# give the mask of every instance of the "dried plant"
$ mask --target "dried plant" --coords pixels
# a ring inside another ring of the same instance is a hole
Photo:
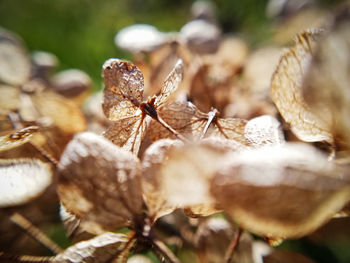
[[[103,107],[104,112],[107,118],[116,122],[103,134],[106,138],[110,139],[113,143],[137,154],[146,129],[151,118],[157,121],[167,129],[180,138],[183,138],[159,116],[157,111],[161,106],[165,104],[169,97],[177,88],[182,79],[183,70],[182,61],[178,61],[164,82],[161,92],[158,96],[153,96],[146,102],[142,102],[144,85],[143,76],[139,69],[130,62],[125,61],[121,61],[117,59],[109,59],[103,66],[103,76],[105,84]]]
[[[23,42],[10,32],[0,29],[0,208],[2,228],[20,227],[51,251],[54,256],[46,257],[17,255],[17,250],[0,252],[0,261],[17,262],[152,262],[144,254],[150,252],[162,262],[238,262],[251,263],[274,262],[314,262],[303,255],[272,248],[286,239],[315,238],[315,232],[336,217],[349,216],[350,192],[349,155],[350,135],[349,63],[350,59],[349,7],[345,6],[326,23],[323,29],[308,29],[296,35],[294,44],[282,54],[280,48],[268,47],[250,52],[246,43],[237,37],[221,37],[220,29],[210,21],[194,20],[185,25],[178,34],[166,34],[146,25],[123,29],[114,40],[118,45],[134,54],[134,62],[110,58],[103,64],[102,73],[105,89],[86,104],[86,120],[78,107],[88,95],[87,88],[90,84],[88,76],[73,78],[67,73],[50,77],[55,64],[41,64],[38,56],[31,62]],[[26,207],[36,215],[34,199],[47,198],[43,194],[48,189],[55,190],[55,216],[59,203],[61,220],[68,236],[74,243],[65,249],[56,245],[26,218]],[[6,238],[19,242],[10,233]],[[84,131],[86,127],[102,135]],[[140,41],[139,33],[144,35],[144,41]],[[152,96],[144,101],[144,94]]]

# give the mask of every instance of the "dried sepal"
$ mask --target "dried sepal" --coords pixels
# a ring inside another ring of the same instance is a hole
[[[155,104],[157,108],[159,108],[169,99],[170,95],[174,93],[175,90],[177,90],[183,78],[184,65],[181,59],[178,59],[172,70],[166,78],[161,89],[160,93],[157,97],[155,101]]]
[[[280,122],[275,118],[271,116],[267,115],[263,115],[249,120],[245,126],[244,135],[249,144],[254,147],[260,147],[268,145],[272,146],[273,145],[280,145],[285,142],[281,128]]]
[[[104,97],[102,107],[107,118],[114,121],[135,115],[138,110],[137,106],[134,104],[140,104],[143,100],[144,81],[142,73],[135,65],[130,62],[124,61],[117,59],[109,59],[104,63],[102,73],[105,86],[104,93]]]
[[[19,205],[23,204],[33,199],[41,194],[50,185],[53,176],[50,166],[36,159],[21,159],[0,159],[0,198],[0,207],[5,207]]]
[[[219,28],[214,24],[207,21],[203,19],[195,19],[185,24],[181,29],[179,33],[179,37],[180,41],[184,42],[191,51],[195,53],[205,54],[206,53],[214,53],[218,48],[221,36],[221,32]]]
[[[58,263],[86,263],[90,262],[99,263],[106,263],[112,261],[118,263],[126,263],[128,255],[132,246],[136,240],[123,234],[119,234],[110,232],[108,232],[86,241],[82,241],[68,248],[63,252],[57,255],[51,262]]]
[[[158,110],[158,115],[175,130],[188,138],[199,138],[203,131],[205,127],[208,117],[208,115],[199,111],[193,104],[188,102],[184,103],[178,102],[172,102],[165,105]],[[152,119],[149,130],[147,132],[148,137],[153,141],[161,139],[168,138],[174,139],[176,137],[158,123]]]
[[[120,48],[133,53],[146,52],[150,52],[158,48],[165,43],[166,39],[166,35],[153,26],[145,24],[137,24],[126,27],[119,31],[114,40],[116,45]],[[142,39],[142,41],[139,40]]]
[[[81,106],[89,94],[91,87],[92,80],[84,71],[76,69],[70,69],[59,72],[53,76],[52,81],[52,85],[54,90],[61,95],[74,101],[77,105]]]
[[[201,262],[210,262],[217,263],[224,262],[225,253],[231,241],[237,233],[238,229],[224,219],[222,218],[209,218],[202,221],[199,226],[195,234],[194,239],[195,246]],[[233,256],[230,261],[232,263],[248,263],[253,262],[252,253],[252,244],[253,238],[247,233],[243,233],[235,250]]]
[[[160,167],[167,159],[167,153],[172,149],[180,146],[184,144],[178,140],[162,139],[164,140],[159,140],[148,147],[144,154],[142,162],[142,188],[145,202],[147,206],[148,210],[148,215],[154,223],[157,219],[162,216],[168,214],[174,211],[177,207],[169,204],[167,201],[168,196],[167,193],[163,192],[161,186],[160,188],[161,179],[158,175]]]
[[[25,48],[22,44],[19,38],[12,33],[0,28],[0,82],[5,83],[11,85],[18,86],[22,84],[29,79],[30,75],[30,61],[29,57]]]
[[[350,122],[349,118],[350,112],[350,94],[349,90],[350,84],[349,72],[350,54],[350,36],[349,32],[350,20],[349,6],[334,18],[334,21],[327,32],[325,32],[318,42],[317,50],[314,52],[310,67],[304,79],[303,86],[303,95],[305,100],[313,113],[325,116],[330,124],[330,128],[336,144],[340,148],[350,148]]]
[[[286,144],[282,146],[262,147],[253,151],[249,150],[230,155],[222,163],[222,167],[215,176],[211,184],[211,192],[221,207],[238,223],[244,228],[259,235],[276,238],[297,238],[309,234],[326,222],[350,200],[350,194],[349,173],[329,162],[325,156],[309,145],[297,144]]]
[[[0,111],[0,115],[7,115],[19,108],[18,107],[19,103],[20,105],[20,90],[16,87],[5,85],[0,84],[0,106],[1,104]]]
[[[55,93],[51,91],[44,91],[44,92],[32,94],[31,98],[33,105],[40,116],[46,119],[50,124],[59,128],[63,132],[68,134],[72,134],[85,131],[86,129],[86,121],[84,116],[79,108],[76,104],[60,95]]]
[[[204,111],[208,111],[213,108],[223,111],[226,106],[230,103],[230,97],[226,94],[230,94],[229,93],[232,88],[232,74],[229,69],[224,67],[218,63],[214,64],[216,57],[210,59],[209,58],[209,62],[199,63],[197,71],[192,74],[190,81],[191,82],[190,87],[189,96],[191,100],[200,110]]]
[[[25,128],[17,130],[4,136],[0,136],[0,152],[12,149],[17,147],[29,141],[34,133],[35,133],[39,130],[39,126],[30,126]]]
[[[110,125],[107,130],[103,134],[103,136],[108,139],[116,145],[119,146],[127,151],[133,152],[136,156],[138,152],[142,141],[145,135],[145,132],[151,120],[149,116],[142,117],[136,115],[119,120]]]
[[[83,229],[92,233],[100,233],[106,230],[114,230],[123,226],[132,226],[135,215],[141,214],[142,200],[140,180],[140,167],[139,160],[132,154],[121,149],[102,137],[88,132],[76,135],[74,139],[69,143],[64,152],[58,166],[58,173],[59,177],[58,188],[58,192],[61,202],[69,212],[79,217]]]
[[[215,116],[210,121],[208,129],[205,130],[207,124],[210,118],[210,113],[206,114],[198,110],[196,106],[189,102],[171,102],[159,109],[159,116],[175,130],[184,136],[191,139],[198,139],[202,137],[209,137],[213,136],[234,140],[243,145],[247,145],[248,141],[244,137],[244,129],[247,121],[237,118],[231,118],[225,119]],[[163,127],[152,120],[148,134],[149,138],[153,141],[164,138],[175,138],[172,134]]]
[[[60,211],[59,209],[60,218],[67,232],[67,236],[71,238],[72,237],[75,235],[79,228],[80,222],[79,218],[77,217],[73,214],[68,212],[64,205],[60,204]]]
[[[140,255],[136,254],[137,255],[134,255],[128,258],[127,263],[152,263],[153,261],[148,257],[144,255]]]
[[[302,83],[306,73],[309,70],[312,56],[316,49],[316,45],[320,32],[318,31],[306,31],[297,35],[295,46],[289,49],[282,57],[272,78],[271,85],[271,95],[273,100],[285,121],[291,125],[291,128],[295,135],[302,140],[311,142],[318,141],[322,141],[333,142],[333,137],[331,133],[329,119],[327,120],[328,114],[324,115],[325,111],[316,113],[311,111],[309,107],[304,100],[302,92]]]
[[[198,144],[189,144],[171,149],[167,155],[167,160],[163,162],[158,171],[154,171],[159,183],[158,187],[160,191],[166,199],[167,203],[171,206],[191,209],[192,206],[194,211],[187,213],[197,216],[202,216],[212,214],[219,211],[209,191],[209,181],[219,167],[221,158],[230,150],[237,150],[238,146],[230,144],[229,140],[215,138],[212,140],[208,139]],[[218,140],[225,141],[227,143],[218,143]]]

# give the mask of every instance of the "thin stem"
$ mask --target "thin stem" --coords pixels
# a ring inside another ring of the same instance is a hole
[[[34,144],[36,143],[31,143],[31,144],[35,149],[39,151],[39,153],[55,166],[59,165],[58,164],[58,160],[51,154],[46,150],[40,146],[36,145]]]
[[[230,262],[235,251],[239,243],[240,238],[242,234],[242,229],[243,228],[239,227],[237,232],[236,233],[234,237],[231,241],[225,254],[225,262],[228,263]]]
[[[188,139],[187,139],[182,135],[175,130],[169,125],[158,115],[156,120],[165,128],[173,134],[179,139],[185,142],[188,142]]]
[[[0,251],[0,261],[5,260],[6,260],[9,262],[31,263],[49,263],[53,261],[54,257],[45,257],[37,256],[19,255],[13,255],[5,253]]]
[[[176,263],[180,263],[180,262],[172,252],[161,240],[155,239],[153,241],[153,245],[152,250],[161,262]]]
[[[211,110],[208,114],[208,119],[206,124],[200,137],[200,140],[203,139],[208,129],[216,115],[218,111],[216,110],[218,109],[215,109]]]
[[[40,230],[31,223],[31,222],[21,215],[17,213],[16,213],[11,216],[10,220],[14,223],[16,224],[24,230],[32,237],[40,243],[50,250],[55,254],[59,254],[63,251],[59,246],[50,239]]]

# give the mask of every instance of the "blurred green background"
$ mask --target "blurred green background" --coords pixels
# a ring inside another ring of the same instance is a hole
[[[100,87],[101,80],[100,73],[102,63],[109,57],[131,58],[129,54],[124,53],[115,47],[113,39],[116,32],[126,26],[136,23],[144,23],[151,24],[163,31],[178,31],[190,18],[190,6],[195,1],[177,0],[130,0],[126,1],[120,0],[58,0],[54,1],[42,0],[0,0],[0,25],[19,34],[24,40],[30,50],[42,50],[54,53],[60,60],[60,69],[77,68],[84,70],[93,78],[95,89]],[[243,1],[229,0],[214,0],[219,23],[225,32],[241,32],[253,46],[269,38],[270,21],[266,18],[265,11],[267,0],[247,0]],[[322,0],[322,4],[332,4],[336,1],[328,0]]]

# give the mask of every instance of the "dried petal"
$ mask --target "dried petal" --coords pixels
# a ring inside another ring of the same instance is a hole
[[[167,123],[174,129],[181,134],[187,137],[192,138],[199,138],[203,131],[207,121],[208,115],[199,111],[192,103],[171,102],[171,103],[165,105],[158,110],[158,115]],[[154,141],[164,138],[170,138],[175,139],[175,136],[158,123],[152,119],[151,123],[150,128],[147,133],[150,139]]]
[[[232,87],[232,74],[230,69],[226,68],[219,64],[213,64],[213,62],[209,60],[209,62],[200,65],[196,72],[191,77],[191,85],[189,95],[192,101],[200,110],[204,111],[208,111],[213,108],[223,111],[226,106],[230,103],[230,98],[228,95]]]
[[[69,143],[60,161],[58,168],[59,179],[58,192],[62,204],[66,207],[67,211],[74,214],[80,218],[82,228],[87,231],[93,233],[100,233],[105,230],[114,230],[123,226],[131,226],[136,215],[141,214],[142,202],[140,179],[140,165],[138,159],[132,154],[121,149],[102,137],[88,132],[76,135],[74,139]]]
[[[118,32],[118,33],[115,37],[115,44],[120,48],[133,53],[144,52],[149,52],[154,50],[158,48],[165,43],[166,39],[166,35],[153,26],[144,24],[136,24],[124,28]],[[139,40],[142,39],[142,41]]]
[[[280,60],[282,53],[281,48],[273,47],[269,47],[271,46],[257,49],[250,55],[246,62],[244,66],[243,78],[248,86],[249,90],[252,94],[257,95],[264,98],[269,95],[269,91],[272,74],[273,74]]]
[[[26,50],[22,45],[21,41],[17,37],[11,33],[1,28],[0,29],[0,82],[12,85],[18,86],[24,83],[29,79],[30,75],[30,60]]]
[[[150,120],[149,116],[145,116],[143,119],[141,115],[136,115],[130,117],[119,120],[114,123],[103,133],[104,137],[108,139],[116,145],[128,151],[130,151],[137,155],[146,130],[149,124]]]
[[[31,99],[36,110],[40,116],[48,119],[48,121],[65,133],[72,134],[84,131],[86,130],[86,122],[84,117],[81,111],[78,106],[71,101],[53,92],[47,91],[40,93],[36,93],[31,96]]]
[[[191,103],[172,102],[162,107],[158,111],[158,115],[168,124],[179,133],[188,138],[195,139],[199,139],[204,133],[206,137],[215,136],[227,139],[232,139],[246,146],[248,143],[244,137],[244,128],[247,121],[235,118],[223,119],[216,117],[213,118],[207,131],[204,131],[210,116],[200,111]],[[163,138],[174,138],[174,136],[168,131],[152,120],[148,134],[149,138],[153,141]]]
[[[128,257],[127,263],[152,263],[153,261],[149,258],[143,255],[134,255],[129,258]]]
[[[164,215],[168,214],[175,210],[177,207],[169,204],[167,201],[168,195],[167,193],[162,192],[163,188],[160,188],[161,179],[158,175],[160,167],[167,159],[167,154],[170,150],[174,148],[182,145],[181,141],[177,140],[163,139],[165,140],[159,140],[148,147],[144,154],[142,164],[142,188],[144,196],[144,199],[148,208],[148,216],[153,220],[151,221],[156,221],[160,217]]]
[[[35,126],[30,126],[13,132],[5,136],[0,136],[0,152],[3,151],[9,150],[13,148],[17,147],[27,142],[31,139],[32,135],[39,130],[39,127]]]
[[[174,67],[165,80],[160,93],[157,97],[155,103],[156,107],[158,108],[162,106],[169,98],[169,97],[179,86],[182,80],[183,76],[184,67],[183,63],[181,59],[179,59],[176,63]]]
[[[60,217],[67,232],[68,237],[72,237],[78,229],[80,222],[79,218],[78,218],[74,215],[68,212],[66,208],[61,204],[60,205]]]
[[[202,222],[199,226],[195,235],[195,242],[199,255],[201,262],[208,262],[219,263],[224,262],[225,253],[230,243],[238,229],[235,228],[225,220],[221,218],[209,218]],[[252,255],[252,237],[247,233],[243,233],[236,248],[230,263],[249,263],[253,262]]]
[[[186,43],[190,50],[194,52],[201,53],[213,53],[218,49],[219,42],[221,35],[220,29],[215,25],[204,20],[200,19],[195,20],[191,21],[184,25],[181,29],[179,34],[179,38]]]
[[[91,88],[91,84],[92,80],[84,71],[76,69],[68,69],[70,70],[65,70],[58,73],[54,75],[52,81],[54,90],[63,96],[67,98],[76,99],[78,102],[79,97],[83,98],[87,95],[90,88]]]
[[[211,192],[218,202],[229,215],[244,228],[257,234],[277,238],[297,238],[305,235],[313,231],[327,221],[350,200],[350,183],[349,175],[341,169],[328,161],[326,157],[309,145],[297,144],[285,144],[284,146],[264,147],[251,151],[245,151],[227,156],[226,162],[222,162],[222,167],[213,180],[211,186]]]
[[[9,206],[20,205],[27,202],[41,194],[50,184],[52,180],[52,172],[50,166],[36,159],[0,159],[0,207],[5,207]]]
[[[129,252],[135,240],[123,234],[119,234],[108,232],[89,240],[80,242],[68,248],[63,252],[59,254],[54,258],[52,262],[57,263],[106,263],[116,258],[119,260],[112,262],[126,262]]]
[[[236,150],[233,148],[229,148],[230,142],[226,140],[227,144],[223,143],[218,143],[216,137],[213,141],[208,139],[198,144],[192,144],[186,145],[172,149],[167,155],[168,159],[162,163],[158,171],[154,172],[159,181],[158,191],[162,192],[166,197],[167,203],[176,207],[190,208],[194,206],[193,213],[198,212],[199,205],[203,205],[206,209],[202,207],[200,211],[206,211],[206,215],[218,212],[209,191],[209,181],[219,167],[221,158],[230,150]]]
[[[278,66],[272,78],[271,87],[271,92],[272,98],[284,119],[284,120],[290,124],[292,130],[299,139],[306,141],[327,141],[331,143],[334,140],[330,130],[330,124],[327,118],[330,114],[325,111],[318,113],[312,112],[309,107],[304,101],[302,93],[302,82],[309,67],[312,58],[312,54],[315,50],[316,41],[319,31],[307,31],[296,36],[296,45],[288,50],[282,57]]]
[[[0,85],[0,106],[1,104],[0,111],[0,115],[7,115],[12,112],[18,109],[18,105],[20,104],[20,91],[21,90],[16,87],[9,86],[5,85]]]
[[[104,91],[103,110],[107,118],[113,121],[129,117],[135,114],[138,109],[137,106],[142,102],[143,98],[144,80],[141,71],[134,65],[130,62],[124,61],[117,59],[108,59],[103,66],[103,76],[105,87]]]
[[[269,145],[280,145],[285,142],[281,128],[281,125],[278,120],[271,116],[267,115],[265,115],[258,117],[254,118],[247,122],[244,133],[246,138],[250,143],[254,147],[259,147]]]
[[[330,128],[338,147],[345,144],[346,148],[350,148],[350,122],[349,118],[350,114],[350,94],[349,90],[350,84],[349,72],[350,68],[350,33],[349,35],[350,17],[349,8],[346,9],[339,16],[335,18],[335,22],[330,29],[319,41],[318,46],[311,63],[310,69],[305,78],[303,85],[303,92],[304,98],[314,114],[322,114],[327,120],[331,124]]]

